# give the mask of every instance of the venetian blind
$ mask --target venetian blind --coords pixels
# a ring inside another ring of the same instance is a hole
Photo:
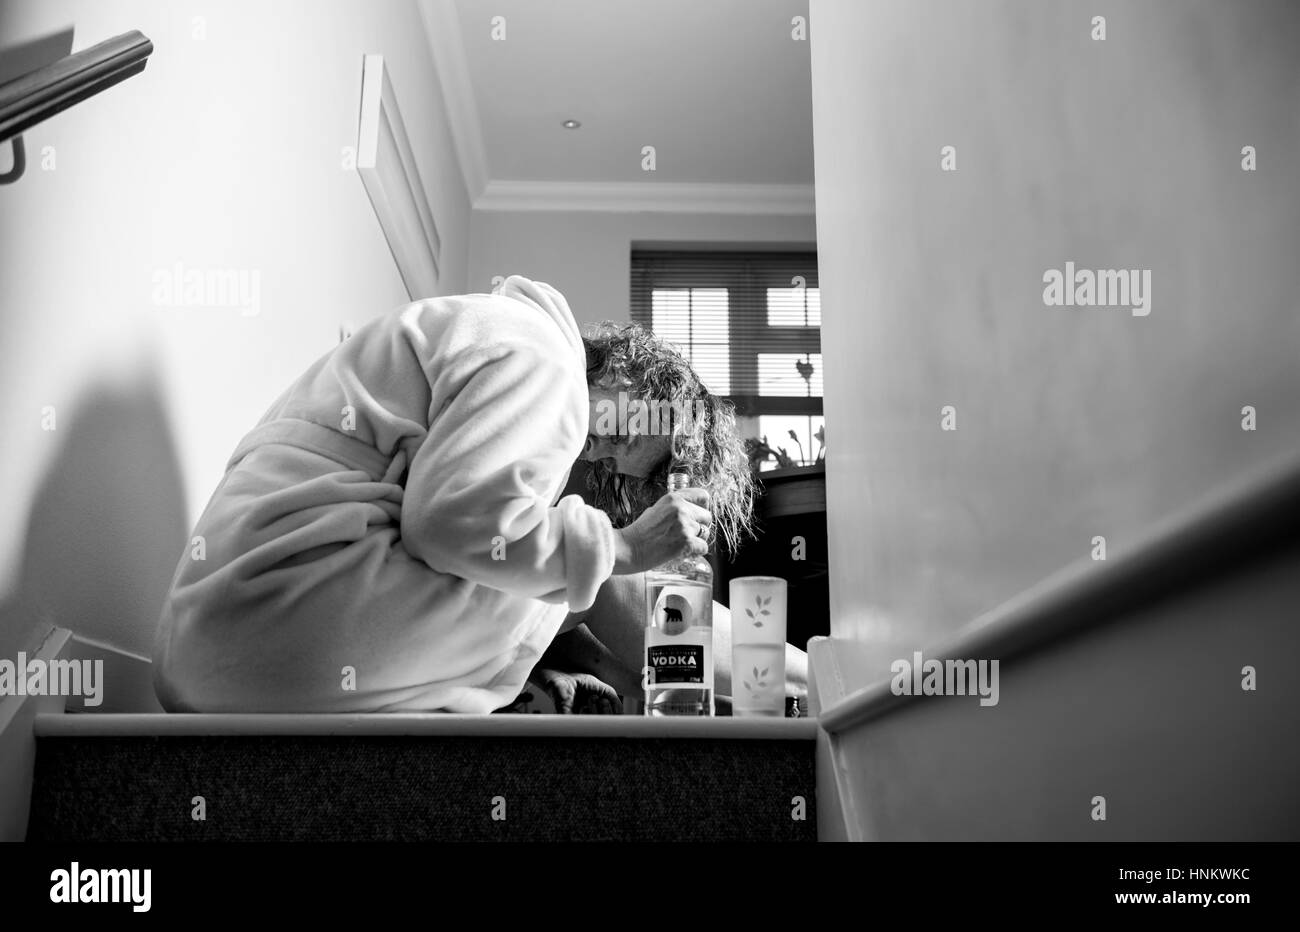
[[[820,299],[815,252],[684,252],[633,250],[631,258],[631,318],[677,346],[686,355],[711,392],[732,399],[741,414],[820,415],[822,408],[822,360],[820,342]]]

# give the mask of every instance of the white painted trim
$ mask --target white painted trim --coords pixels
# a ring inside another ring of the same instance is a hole
[[[606,182],[514,181],[493,179],[489,182],[481,197],[472,202],[474,209],[486,211],[611,212],[629,213],[646,212],[692,214],[812,216],[815,211],[814,185],[727,184],[656,182]]]
[[[441,243],[429,202],[390,81],[381,55],[365,55],[363,61],[361,109],[358,131],[357,170],[372,203],[411,300],[436,296]]]
[[[469,201],[471,205],[482,195],[490,175],[481,124],[463,43],[460,21],[453,0],[420,0],[418,6],[430,48],[444,103],[450,133],[457,153],[458,161]]]
[[[52,718],[62,718],[66,697],[56,696],[0,696],[0,843],[25,840],[29,816],[36,748],[34,721],[40,714]],[[53,628],[38,649],[29,656],[29,660],[39,660],[46,664],[59,657],[72,635],[67,629]]]
[[[852,787],[851,781],[845,781],[834,737],[819,727],[817,734],[815,754],[815,785],[818,841],[833,842],[855,840],[856,821],[848,818],[845,811]],[[844,695],[842,676],[837,667],[837,655],[828,649],[830,638],[815,635],[808,641],[808,691],[811,716],[818,717],[823,707],[836,704]]]
[[[1293,517],[1300,508],[1300,458],[1282,457],[1156,524],[1135,545],[1104,562],[1087,560],[1067,567],[971,623],[947,642],[923,653],[933,659],[1023,656],[1089,626],[1109,622],[1130,606],[1233,570],[1234,562],[1275,546],[1293,532]],[[875,718],[904,709],[913,697],[893,695],[888,658],[904,656],[898,644],[817,637],[808,642],[810,700],[820,728],[817,759],[819,839],[861,841],[873,835],[864,818],[871,807],[859,805],[854,789],[861,784],[846,764],[840,748],[841,738]]]
[[[815,758],[815,774],[817,825],[817,840],[827,842],[862,841],[862,831],[852,803],[853,782],[843,765],[836,738],[820,728],[816,736]]]
[[[1127,608],[1187,586],[1204,583],[1294,533],[1294,516],[1300,512],[1300,458],[1289,454],[1216,489],[1213,493],[1157,523],[1132,545],[1102,561],[1082,560],[1068,566],[968,624],[945,643],[923,653],[936,660],[998,657],[1001,662],[1049,645],[1084,628],[1110,622]],[[898,711],[916,697],[893,694],[888,666],[876,663],[874,672],[848,681],[868,684],[835,702],[821,706],[818,722],[832,737],[876,717]],[[833,651],[847,642],[830,640],[822,649]]]
[[[59,659],[102,661],[101,700],[98,706],[86,706],[82,697],[69,697],[64,711],[97,714],[124,713],[146,713],[157,714],[165,711],[159,703],[153,684],[153,666],[150,658],[74,633],[60,653]]]
[[[658,738],[779,740],[814,740],[818,729],[814,719],[738,719],[727,717],[675,719],[619,715],[570,715],[397,713],[312,714],[159,714],[42,715],[35,720],[35,734],[43,737],[64,736],[357,735],[381,736],[408,735],[412,736]]]
[[[454,0],[418,0],[418,6],[441,91],[447,120],[468,199],[473,209],[488,211],[521,211],[646,212],[695,214],[812,216],[816,212],[813,184],[744,184],[625,182],[521,181],[492,178],[481,119],[463,41],[462,25]]]
[[[811,708],[820,725],[824,709],[842,708],[842,702],[850,693],[849,684],[866,680],[878,664],[881,645],[819,636],[810,639],[808,645],[809,691]],[[840,750],[838,733],[819,727],[817,754],[818,840],[862,842],[865,838],[861,814],[866,808],[858,805],[853,776]],[[885,647],[884,653],[892,653],[891,648]]]

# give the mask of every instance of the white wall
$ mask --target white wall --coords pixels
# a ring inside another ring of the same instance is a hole
[[[812,0],[811,21],[819,264],[823,309],[833,635],[862,638],[908,635],[925,645],[1072,561],[1089,558],[1093,535],[1104,535],[1113,556],[1153,521],[1278,453],[1300,446],[1300,187],[1296,169],[1300,142],[1300,6],[1279,0],[1226,3],[1167,0],[1138,4],[1029,0],[973,4],[924,0]],[[1069,260],[1081,267],[1151,269],[1153,301],[1146,318],[1116,308],[1043,306],[1043,273]],[[940,148],[957,148],[957,172],[940,172]],[[1240,149],[1256,146],[1259,171],[1242,172]],[[957,407],[957,431],[939,430],[943,405]],[[1240,429],[1244,405],[1258,408],[1258,431]],[[1106,41],[1090,39],[1094,15],[1107,16]]]
[[[998,705],[985,707],[976,696],[911,699],[835,734],[835,763],[824,769],[840,776],[849,837],[869,841],[1294,841],[1300,834],[1295,788],[1300,780],[1300,682],[1274,658],[1294,658],[1300,643],[1294,608],[1300,600],[1300,549],[1293,540],[1229,572],[1183,579],[1174,592],[1116,612],[1113,601],[1093,600],[1085,630],[1000,665]],[[1245,664],[1258,667],[1257,690],[1242,689]],[[1095,796],[1105,797],[1106,819],[1094,821]],[[1178,566],[1164,565],[1165,574],[1181,575]]]
[[[583,212],[506,212],[476,210],[472,213],[468,292],[490,292],[494,276],[517,274],[548,282],[564,293],[579,324],[604,320],[625,321],[630,318],[630,254],[633,243],[685,244],[714,243],[736,248],[750,248],[757,244],[811,245],[815,240],[815,220],[809,216],[730,216],[702,214]]]
[[[464,291],[469,206],[445,123],[433,64],[414,2],[224,1],[220,3],[8,0],[0,8],[0,48],[76,24],[75,51],[130,29],[141,29],[157,46],[144,72],[26,132],[27,176],[0,191],[0,412],[6,428],[0,474],[0,657],[31,646],[53,622],[147,655],[163,593],[194,521],[210,495],[234,446],[293,377],[336,343],[340,321],[359,323],[408,300],[359,176],[343,166],[343,148],[356,145],[362,55],[385,54],[443,238],[443,292]],[[184,270],[237,269],[260,275],[260,311],[154,304],[154,274],[180,263]],[[56,430],[42,431],[42,407],[55,406]]]

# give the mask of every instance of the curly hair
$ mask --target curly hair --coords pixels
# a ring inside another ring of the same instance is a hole
[[[642,510],[665,492],[667,474],[674,465],[686,465],[692,474],[693,484],[708,491],[715,532],[720,534],[733,554],[744,538],[753,534],[754,481],[746,448],[738,432],[732,403],[709,392],[685,357],[677,349],[639,324],[618,324],[606,321],[590,326],[584,339],[589,386],[626,389],[630,395],[664,404],[672,410],[671,456],[657,471],[646,491],[650,501],[639,502]],[[620,477],[605,469],[593,469],[588,480],[594,490],[604,487],[605,499],[629,505],[628,477]],[[625,523],[638,515],[622,514]]]

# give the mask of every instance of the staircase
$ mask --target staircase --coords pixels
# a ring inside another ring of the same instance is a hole
[[[817,697],[821,840],[908,841],[920,840],[1253,842],[1300,840],[1300,614],[1300,460],[1289,458],[1225,486],[1152,528],[1142,540],[1105,561],[1074,564],[974,621],[947,643],[919,644],[903,638],[851,641],[814,638],[809,647],[811,693]],[[974,696],[895,696],[890,663],[919,649],[930,659],[997,659],[1001,668],[999,701],[987,708]]]
[[[945,644],[813,638],[809,645],[812,719],[649,719],[636,716],[490,715],[146,715],[148,661],[118,665],[113,695],[130,707],[71,713],[55,699],[0,702],[0,839],[63,842],[139,840],[697,840],[720,841],[945,840],[1271,841],[1300,839],[1300,676],[1300,460],[1230,484],[1162,523],[1123,553],[1071,566],[974,621]],[[919,649],[930,659],[998,660],[1001,670],[998,702],[987,708],[973,696],[906,696],[893,693],[891,663]],[[40,648],[43,658],[87,653],[64,630]]]
[[[661,720],[630,716],[290,715],[153,715],[39,714],[34,721],[36,752],[27,840],[48,842],[221,840],[226,841],[816,841],[814,757],[816,726],[812,720]]]

